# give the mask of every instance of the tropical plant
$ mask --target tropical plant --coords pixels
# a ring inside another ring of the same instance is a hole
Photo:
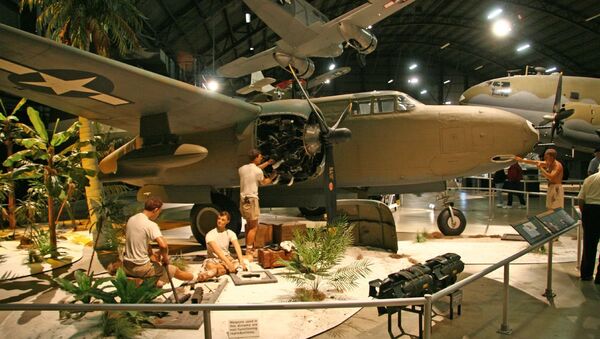
[[[7,152],[7,158],[13,154],[13,148],[15,143],[15,139],[20,138],[24,135],[31,132],[31,128],[20,122],[16,114],[26,102],[26,98],[22,98],[14,108],[11,113],[7,113],[6,108],[0,99],[0,105],[1,109],[0,116],[0,141],[5,145]],[[9,222],[9,226],[13,231],[13,235],[16,228],[16,200],[14,192],[14,180],[12,177],[13,166],[7,166],[7,172],[0,177],[0,203],[7,200],[7,207],[5,208],[0,206],[0,211],[3,219],[6,218]]]
[[[81,270],[74,271],[75,283],[74,283],[67,279],[59,278],[54,279],[60,288],[73,295],[74,302],[91,303],[94,298],[102,301],[105,303],[115,303],[114,294],[106,291],[109,286],[108,285],[102,286],[104,284],[112,280],[112,277],[96,278],[88,276],[85,272]]]
[[[45,195],[47,199],[48,223],[52,248],[56,249],[56,225],[55,202],[68,198],[68,187],[73,184],[85,182],[85,176],[95,174],[82,168],[81,159],[87,157],[94,157],[93,153],[78,151],[82,143],[78,143],[60,152],[56,151],[78,133],[79,123],[74,123],[66,131],[56,132],[59,121],[58,119],[53,130],[50,134],[46,129],[37,111],[31,107],[27,107],[27,113],[34,128],[30,138],[15,139],[15,143],[25,147],[25,149],[15,153],[4,161],[3,165],[7,167],[20,166],[13,169],[12,179],[42,180]]]
[[[74,47],[109,57],[111,44],[116,46],[119,54],[123,55],[139,45],[136,33],[141,31],[144,17],[141,11],[135,6],[137,1],[132,0],[21,0],[19,2],[21,11],[26,5],[29,9],[39,8],[39,14],[37,20],[38,27],[49,38]],[[93,202],[101,199],[101,184],[96,175],[91,175],[88,179],[90,184],[86,188],[86,196],[92,224],[96,223],[91,212],[93,208]],[[88,119],[80,117],[79,121],[81,125],[80,134],[80,142],[94,141],[93,129]],[[85,158],[83,168],[95,173],[99,172],[97,158]],[[91,142],[84,146],[83,151],[94,153],[95,149]]]
[[[309,287],[316,295],[321,284],[325,283],[339,291],[344,291],[357,286],[356,280],[360,277],[364,277],[370,272],[368,260],[358,260],[348,265],[339,267],[347,247],[351,245],[353,240],[352,227],[345,218],[341,218],[322,228],[310,228],[303,232],[295,231],[293,241],[296,252],[290,261],[279,260],[289,270],[284,276],[299,286]]]

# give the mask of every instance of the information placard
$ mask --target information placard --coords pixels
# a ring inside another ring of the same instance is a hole
[[[531,245],[551,236],[552,234],[546,228],[542,222],[535,217],[531,217],[528,219],[520,222],[511,226]]]
[[[556,233],[575,224],[577,221],[573,218],[562,208],[559,208],[554,210],[541,213],[536,216],[552,233]]]
[[[232,339],[251,338],[259,338],[258,319],[233,319],[228,321],[228,338]]]

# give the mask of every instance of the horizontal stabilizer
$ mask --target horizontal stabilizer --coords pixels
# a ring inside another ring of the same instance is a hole
[[[269,86],[272,91],[273,87],[269,85],[275,82],[277,80],[276,79],[268,77],[257,81],[249,85],[236,90],[236,93],[243,95],[245,95],[253,92],[256,91],[264,92],[263,88],[266,86]],[[267,91],[269,91],[268,88]]]
[[[274,47],[250,57],[241,57],[233,61],[218,68],[217,72],[222,76],[236,78],[250,74],[250,73],[265,69],[273,68],[279,65],[273,57],[273,53],[275,52],[275,47]]]

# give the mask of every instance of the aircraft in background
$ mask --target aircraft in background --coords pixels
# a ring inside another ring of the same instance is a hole
[[[556,74],[545,75],[541,74],[534,75],[517,75],[493,79],[483,82],[468,89],[460,96],[460,104],[493,107],[509,111],[517,114],[532,122],[537,126],[546,127],[541,129],[541,137],[543,142],[555,142],[558,146],[577,149],[581,151],[590,152],[600,145],[600,79],[594,78],[567,76]]]
[[[374,51],[377,45],[377,39],[369,30],[369,26],[373,25],[414,2],[414,0],[372,0],[330,21],[326,16],[304,0],[285,1],[275,0],[243,0],[246,4],[263,22],[281,38],[275,46],[250,57],[242,57],[220,67],[217,72],[222,76],[237,78],[258,71],[280,66],[287,70],[288,64],[296,69],[296,73],[302,78],[308,78],[313,74],[315,67],[311,57],[331,58],[341,55],[343,51],[343,42],[355,49],[361,55],[369,54]]]
[[[246,95],[254,92],[258,92],[268,96],[276,100],[292,98],[291,93],[293,81],[292,79],[279,82],[274,86],[270,85],[276,81],[274,78],[265,78],[262,71],[252,72],[250,84],[235,91],[241,95]],[[305,88],[309,90],[314,89],[318,86],[329,83],[333,80],[350,72],[352,68],[348,67],[341,67],[329,71],[318,76],[308,81],[302,79],[300,81]],[[250,101],[266,101],[264,100],[256,100],[256,98]],[[313,93],[319,90],[317,89]]]
[[[442,105],[427,106],[401,92],[385,91],[323,97],[311,101],[295,99],[260,103],[249,103],[206,90],[0,24],[0,90],[126,131],[139,136],[102,160],[100,167],[104,181],[122,181],[139,187],[138,198],[142,201],[146,195],[159,195],[165,202],[194,203],[191,215],[191,228],[198,241],[203,242],[205,234],[214,227],[218,210],[228,210],[232,216],[231,229],[240,232],[238,167],[248,162],[247,152],[256,147],[268,158],[278,160],[279,184],[261,188],[261,207],[304,206],[327,206],[329,216],[335,214],[336,193],[345,198],[393,192],[439,191],[445,189],[445,180],[461,176],[492,172],[504,166],[514,155],[529,152],[538,140],[538,133],[531,123],[511,113],[491,108]],[[449,206],[440,213],[437,224],[445,234],[461,234],[467,222],[461,212]],[[334,143],[337,168],[337,178],[333,158]]]

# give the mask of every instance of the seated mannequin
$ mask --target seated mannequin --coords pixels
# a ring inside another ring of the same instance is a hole
[[[242,254],[241,248],[238,241],[235,233],[226,228],[230,221],[230,214],[227,212],[220,212],[217,221],[217,227],[207,233],[206,238],[208,256],[203,265],[206,271],[216,271],[216,276],[220,276],[229,273],[236,272],[240,267],[243,271],[249,269],[244,262],[245,257]],[[229,251],[230,244],[233,244],[236,254],[238,259],[234,259]]]

